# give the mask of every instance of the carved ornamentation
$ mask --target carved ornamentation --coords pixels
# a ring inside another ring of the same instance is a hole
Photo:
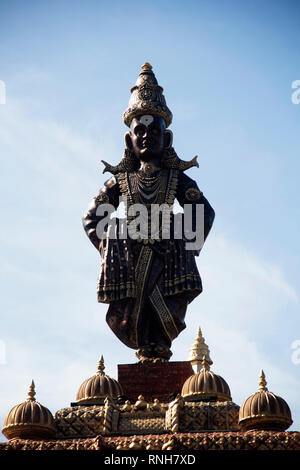
[[[203,194],[202,192],[195,188],[189,188],[185,193],[185,199],[192,202],[193,201],[200,199],[200,198]]]
[[[166,428],[173,432],[178,432],[180,427],[180,412],[184,407],[184,400],[179,394],[174,401],[170,403],[168,410],[166,414]]]
[[[58,437],[77,436],[104,435],[116,432],[118,428],[119,408],[107,397],[103,405],[85,406],[77,406],[60,410],[55,415],[55,424]]]
[[[118,433],[121,434],[132,434],[134,433],[147,434],[166,431],[165,422],[165,417],[168,406],[167,404],[160,403],[157,399],[152,402],[148,402],[140,395],[137,401],[133,406],[127,399],[124,405],[117,404],[108,398],[105,399],[104,405],[83,406],[76,406],[59,410],[55,415],[55,424],[58,437],[79,436],[106,435]]]
[[[235,451],[244,450],[300,450],[300,432],[292,432],[256,431],[240,432],[228,432],[177,433],[176,436],[169,434],[144,436],[140,437],[136,435],[122,437],[100,436],[88,438],[84,438],[49,440],[15,439],[11,441],[0,443],[0,451],[11,450],[110,450],[128,450],[132,444],[139,445],[146,450],[160,450],[170,448],[182,451],[215,450]],[[131,449],[142,450],[135,447],[131,447]]]
[[[122,172],[131,172],[137,170],[139,167],[140,163],[136,158],[132,151],[131,150],[126,148],[124,151],[124,153],[121,161],[118,165],[114,166],[110,164],[103,160],[100,161],[105,165],[105,168],[103,169],[103,173],[108,172],[113,173],[111,174],[115,175]]]
[[[199,157],[195,156],[192,160],[188,161],[185,161],[179,158],[173,147],[172,147],[164,149],[164,153],[163,166],[166,168],[178,169],[179,170],[184,171],[194,166],[198,168],[199,166],[197,159]]]
[[[192,432],[214,430],[222,430],[226,431],[235,430],[239,430],[238,420],[239,406],[231,402],[201,402],[191,403],[187,402],[180,396],[170,403],[166,416],[166,428],[173,432]]]

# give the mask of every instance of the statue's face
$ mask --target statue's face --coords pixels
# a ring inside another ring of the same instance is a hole
[[[141,115],[132,120],[130,128],[130,138],[132,146],[132,149],[136,157],[141,160],[146,161],[155,158],[161,158],[163,154],[165,133],[166,125],[165,120],[161,117],[150,115]]]

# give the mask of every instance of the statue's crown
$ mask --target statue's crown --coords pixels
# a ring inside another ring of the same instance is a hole
[[[149,114],[159,116],[165,119],[167,127],[172,123],[172,114],[166,104],[165,98],[163,94],[163,88],[159,86],[155,76],[152,70],[152,66],[147,62],[142,65],[142,69],[139,75],[135,85],[131,90],[131,95],[128,107],[123,116],[125,124],[129,127],[133,118],[140,115]]]

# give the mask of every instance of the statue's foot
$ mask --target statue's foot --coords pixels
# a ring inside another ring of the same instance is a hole
[[[159,344],[154,346],[155,357],[163,362],[165,362],[169,360],[172,355],[172,353],[170,349],[167,345],[163,344]]]
[[[168,359],[156,357],[150,357],[140,356],[139,358],[139,362],[144,363],[151,363],[168,362]]]
[[[161,344],[156,344],[152,343],[149,345],[147,345],[138,349],[136,353],[137,358],[142,362],[168,362],[170,358],[172,355],[172,353],[170,349],[167,345]]]
[[[146,362],[153,362],[153,360],[154,358],[143,356],[136,356],[139,358],[139,362],[145,363]]]
[[[150,361],[152,357],[152,347],[149,345],[145,345],[137,350],[136,355],[140,362],[143,362]]]

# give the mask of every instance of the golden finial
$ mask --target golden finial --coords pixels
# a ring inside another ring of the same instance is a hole
[[[150,70],[152,70],[152,67],[150,63],[146,62],[141,66],[143,67],[141,67],[143,71]]]
[[[34,398],[36,394],[35,389],[35,384],[33,380],[32,381],[30,387],[29,386],[28,396],[27,400],[33,401],[37,400]]]
[[[124,405],[121,408],[122,411],[128,412],[132,411],[133,407],[130,401],[128,400],[126,400]]]
[[[266,386],[267,384],[266,380],[265,379],[265,374],[263,370],[261,370],[260,375],[259,386],[259,390],[262,391],[266,391],[268,390]]]
[[[206,360],[206,361],[209,366],[213,364],[213,362],[210,357],[210,351],[206,343],[205,344],[205,339],[202,334],[201,328],[199,326],[197,336],[194,342],[189,351],[189,360],[193,367],[195,373],[199,372],[201,368],[201,365],[203,361],[203,356],[205,356]]]
[[[104,370],[105,368],[104,363],[104,359],[102,354],[101,357],[98,363],[98,369],[97,367],[98,371],[97,374],[102,375],[104,375]]]
[[[147,407],[147,402],[145,401],[143,396],[139,394],[138,399],[135,404],[134,407],[135,410],[145,410]]]

